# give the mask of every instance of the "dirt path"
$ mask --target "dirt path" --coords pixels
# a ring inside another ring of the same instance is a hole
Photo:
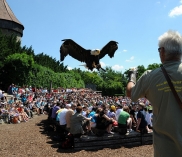
[[[138,147],[128,148],[123,147],[118,149],[105,149],[97,151],[81,151],[77,152],[71,151],[64,151],[58,148],[59,144],[59,143],[55,142],[50,139],[50,136],[47,136],[47,134],[44,134],[43,129],[41,125],[41,122],[45,120],[47,117],[46,115],[42,115],[40,116],[36,116],[28,122],[24,122],[19,124],[4,124],[0,125],[0,157],[55,157],[93,157],[129,157],[152,157],[153,155],[153,149],[152,145],[142,146]]]

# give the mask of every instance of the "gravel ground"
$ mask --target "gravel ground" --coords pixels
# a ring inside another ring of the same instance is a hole
[[[109,156],[116,157],[152,157],[153,155],[153,146],[151,145],[141,146],[137,147],[129,148],[122,147],[118,149],[106,149],[95,151],[81,151],[75,152],[72,150],[62,150],[58,148],[59,144],[59,143],[52,141],[49,134],[45,134],[42,124],[47,119],[47,115],[43,115],[39,116],[35,116],[32,120],[31,118],[28,122],[23,122],[19,124],[0,124],[0,157],[49,157],[83,157],[111,157]]]

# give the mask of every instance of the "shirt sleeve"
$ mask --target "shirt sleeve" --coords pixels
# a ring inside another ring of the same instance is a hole
[[[142,115],[140,111],[139,111],[137,115],[137,118],[142,118]]]
[[[131,93],[131,97],[132,101],[136,102],[139,98],[145,97],[144,84],[148,83],[146,82],[149,74],[151,71],[149,70],[147,71],[145,71],[143,75],[139,78],[135,86],[132,88]]]

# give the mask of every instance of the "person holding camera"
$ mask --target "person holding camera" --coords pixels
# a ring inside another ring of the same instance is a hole
[[[182,111],[179,104],[170,88],[162,70],[162,68],[158,68],[152,71],[146,71],[136,82],[137,69],[131,69],[129,72],[129,81],[127,85],[126,92],[127,90],[127,96],[131,98],[134,102],[143,97],[147,98],[151,103],[153,107],[153,136],[154,156],[157,157],[162,156],[169,157],[173,156],[177,157],[181,157],[182,155]],[[169,30],[159,37],[158,47],[159,45],[158,51],[162,65],[166,69],[167,73],[173,84],[178,96],[182,101],[182,65],[181,61],[182,57],[182,37],[179,32]]]

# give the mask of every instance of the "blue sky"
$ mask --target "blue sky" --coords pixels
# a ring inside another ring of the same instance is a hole
[[[44,53],[60,61],[60,54],[59,50],[62,43],[61,39],[72,39],[84,48],[87,49],[100,49],[111,40],[114,40],[118,42],[118,49],[115,54],[114,58],[105,57],[100,60],[102,66],[109,66],[118,71],[123,72],[131,67],[135,67],[139,65],[144,65],[146,68],[149,64],[160,63],[159,55],[157,50],[158,48],[158,37],[165,32],[169,30],[176,30],[182,34],[182,0],[165,0],[157,1],[142,0],[138,1],[130,0],[125,1],[123,0],[7,0],[7,2],[18,19],[25,26],[22,42],[22,46],[26,45],[28,47],[32,46],[34,50],[35,54]],[[69,68],[79,68],[83,70],[85,69],[79,65],[84,64],[67,55],[64,61],[64,65],[68,65]]]

